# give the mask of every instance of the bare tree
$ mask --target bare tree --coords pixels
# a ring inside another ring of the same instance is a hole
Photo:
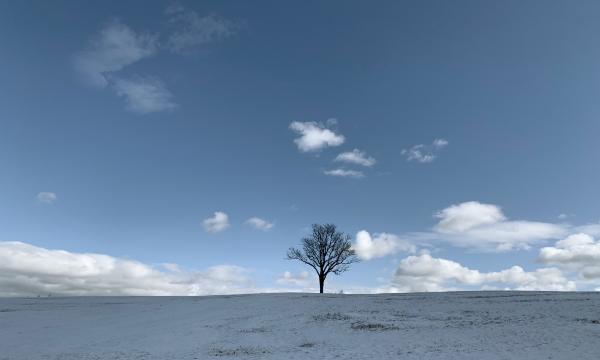
[[[298,260],[308,265],[314,269],[317,274],[319,279],[320,293],[323,293],[325,279],[329,273],[333,273],[337,275],[348,270],[350,264],[354,263],[359,261],[351,247],[350,236],[336,230],[336,226],[332,224],[313,224],[311,235],[302,239],[302,250],[294,248],[290,248],[287,253],[287,259],[292,260]]]

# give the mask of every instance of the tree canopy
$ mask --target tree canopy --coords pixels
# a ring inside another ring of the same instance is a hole
[[[330,272],[337,275],[348,270],[350,265],[359,261],[352,248],[349,235],[339,232],[334,224],[312,224],[312,234],[306,237],[301,240],[302,249],[290,248],[287,253],[287,259],[294,260],[298,260],[308,265],[315,270],[319,278],[320,293],[323,293],[325,279]]]

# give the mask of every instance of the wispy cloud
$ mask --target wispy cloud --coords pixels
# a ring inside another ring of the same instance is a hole
[[[362,178],[365,176],[363,172],[359,171],[342,169],[331,169],[333,170],[328,170],[324,171],[324,174],[330,176],[342,177],[357,178]]]
[[[406,157],[407,161],[415,161],[423,163],[427,163],[432,162],[436,159],[440,150],[448,145],[450,143],[446,140],[440,138],[433,141],[431,145],[418,144],[408,149],[403,149],[401,153],[403,155]]]
[[[247,224],[252,227],[259,230],[266,231],[270,230],[274,227],[274,223],[268,221],[260,218],[258,217],[252,217],[247,220],[246,223]]]
[[[294,140],[298,148],[302,152],[312,152],[321,150],[327,147],[333,147],[338,146],[344,143],[345,138],[342,134],[337,134],[332,130],[316,122],[292,122],[289,127],[293,131],[300,135],[300,137]]]
[[[51,204],[55,202],[58,198],[55,192],[39,192],[36,197],[38,201],[38,202],[46,204]]]
[[[178,105],[172,102],[172,94],[166,89],[161,81],[155,78],[148,78],[137,77],[130,79],[115,79],[113,87],[118,96],[125,98],[128,110],[141,114],[145,114],[174,108]]]
[[[75,67],[89,84],[102,88],[108,86],[110,81],[110,77],[116,72],[140,60],[151,56],[156,53],[158,46],[157,37],[149,34],[138,34],[129,27],[118,20],[113,20],[104,25],[99,34],[94,37],[89,43],[85,49],[78,53],[75,57]]]
[[[373,166],[376,162],[375,158],[368,156],[366,152],[358,149],[353,149],[352,151],[340,153],[333,161],[350,163],[364,166],[369,167]]]
[[[233,22],[215,14],[211,14],[206,16],[201,16],[193,11],[187,11],[182,6],[168,8],[166,12],[170,17],[168,22],[174,30],[169,36],[167,42],[167,46],[172,52],[179,53],[185,53],[201,45],[217,41],[234,35],[238,31],[238,26]]]
[[[433,142],[433,146],[437,148],[441,148],[446,146],[450,143],[445,139],[439,138],[441,139],[435,139]]]
[[[229,218],[227,214],[220,211],[214,212],[214,216],[203,220],[203,226],[206,232],[211,233],[216,233],[224,231],[230,227]]]
[[[160,34],[137,33],[121,21],[116,19],[107,22],[82,50],[74,56],[74,66],[86,82],[98,88],[110,88],[118,95],[125,98],[129,110],[136,113],[145,114],[172,109],[176,107],[171,93],[159,79],[154,76],[149,76],[134,78],[123,75],[124,69],[129,67],[143,59],[154,56],[161,50],[168,50],[178,53],[182,53],[199,45],[209,43],[233,35],[237,28],[232,22],[216,15],[200,16],[195,11],[188,11],[179,6],[172,6],[166,11],[172,31],[168,34],[165,46],[160,46],[159,41]]]

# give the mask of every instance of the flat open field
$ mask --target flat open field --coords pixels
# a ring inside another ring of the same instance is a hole
[[[109,297],[65,298],[0,298],[0,359],[63,359],[265,359],[600,359],[600,293],[462,292],[453,293],[356,295],[280,294],[197,297]]]

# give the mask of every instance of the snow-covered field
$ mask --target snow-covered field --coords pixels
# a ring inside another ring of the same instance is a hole
[[[0,298],[0,359],[161,359],[454,359],[600,359],[600,293],[464,292],[455,293],[354,295],[278,294],[198,297],[97,297],[65,298]]]

